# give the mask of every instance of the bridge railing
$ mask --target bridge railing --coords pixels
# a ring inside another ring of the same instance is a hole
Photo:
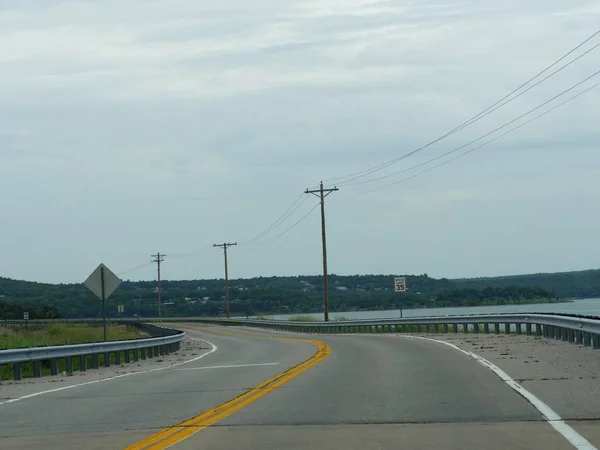
[[[450,332],[477,333],[512,333],[541,336],[578,344],[596,349],[600,348],[600,319],[586,318],[566,315],[537,313],[507,314],[500,313],[496,314],[476,315],[436,316],[409,318],[395,318],[318,322],[300,322],[276,320],[263,320],[234,318],[230,319],[214,318],[179,318],[167,319],[174,322],[182,321],[244,326],[271,329],[281,331],[326,334],[353,333],[446,333]]]

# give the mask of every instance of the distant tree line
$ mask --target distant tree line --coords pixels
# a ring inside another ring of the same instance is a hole
[[[45,305],[39,308],[28,306],[23,306],[19,304],[10,302],[0,302],[0,317],[4,320],[22,320],[24,317],[24,312],[28,312],[29,318],[30,320],[41,319],[51,319],[62,318],[56,307],[48,305]]]
[[[406,276],[408,291],[400,295],[393,291],[393,275],[374,275],[330,276],[330,310],[334,312],[413,308],[531,303],[556,301],[558,295],[547,286],[560,285],[550,276],[525,276],[462,280],[436,279],[423,274]],[[235,315],[284,314],[319,312],[323,310],[322,277],[306,275],[291,277],[259,277],[248,279],[231,280],[231,313]],[[64,318],[101,317],[101,302],[81,284],[47,284],[0,278],[0,298],[7,306],[0,311],[0,318],[22,318],[22,310],[29,310],[31,318],[61,314]],[[223,316],[225,311],[223,279],[162,281],[162,310],[164,316]],[[134,281],[126,280],[107,300],[107,313],[110,318],[118,316],[117,305],[123,304],[125,309],[124,317],[151,317],[157,315],[156,281]],[[586,271],[580,279],[576,274],[568,276],[574,284],[571,291],[562,290],[564,298],[575,292],[600,292],[600,271]],[[564,279],[564,274],[555,274],[558,279]],[[595,272],[593,277],[587,272]]]

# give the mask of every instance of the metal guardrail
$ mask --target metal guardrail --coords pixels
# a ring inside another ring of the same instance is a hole
[[[166,320],[174,322],[182,321],[244,326],[271,329],[282,331],[302,332],[324,334],[353,333],[392,333],[414,332],[437,333],[459,332],[460,327],[464,333],[490,333],[491,328],[494,334],[514,332],[518,334],[536,335],[579,344],[596,349],[600,349],[600,319],[554,314],[533,313],[512,314],[498,313],[496,314],[481,314],[448,316],[436,316],[409,318],[394,318],[325,322],[300,322],[273,320],[202,318],[175,318]]]
[[[43,373],[43,367],[49,365],[51,375],[57,375],[59,371],[59,360],[65,360],[66,372],[70,374],[74,371],[74,361],[78,360],[78,370],[86,371],[88,367],[88,359],[91,359],[92,368],[97,369],[101,366],[108,367],[113,363],[118,366],[124,363],[136,362],[140,359],[152,358],[156,356],[167,355],[180,349],[180,345],[185,336],[183,331],[171,329],[143,323],[131,323],[142,330],[157,337],[79,344],[23,348],[4,350],[0,351],[0,365],[12,365],[14,380],[21,380],[23,376],[23,363],[33,363],[33,377],[40,377]],[[37,324],[51,322],[56,321],[37,321]],[[11,321],[15,325],[19,321]]]

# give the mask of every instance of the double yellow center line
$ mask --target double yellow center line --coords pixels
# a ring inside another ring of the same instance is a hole
[[[233,399],[188,420],[153,435],[127,448],[126,450],[150,450],[165,449],[189,437],[207,427],[225,418],[247,406],[296,377],[325,359],[330,355],[330,347],[323,342],[314,340],[275,337],[275,339],[288,340],[309,343],[317,346],[317,351],[312,357],[297,365],[275,376]],[[218,334],[227,334],[219,330]],[[226,333],[238,336],[240,334]],[[267,338],[267,336],[254,336]]]

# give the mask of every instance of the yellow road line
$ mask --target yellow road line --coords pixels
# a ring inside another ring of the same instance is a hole
[[[208,426],[225,418],[247,406],[306,371],[325,359],[330,355],[330,346],[320,341],[249,334],[253,337],[260,337],[309,343],[315,345],[318,350],[312,357],[281,373],[269,379],[239,396],[201,414],[172,427],[168,428],[145,439],[136,444],[126,448],[126,450],[155,450],[168,448],[200,431]],[[211,330],[210,332],[227,335],[239,336],[243,333],[232,333],[221,330]],[[187,327],[194,329],[200,329],[195,327]],[[209,331],[205,329],[201,331]]]

